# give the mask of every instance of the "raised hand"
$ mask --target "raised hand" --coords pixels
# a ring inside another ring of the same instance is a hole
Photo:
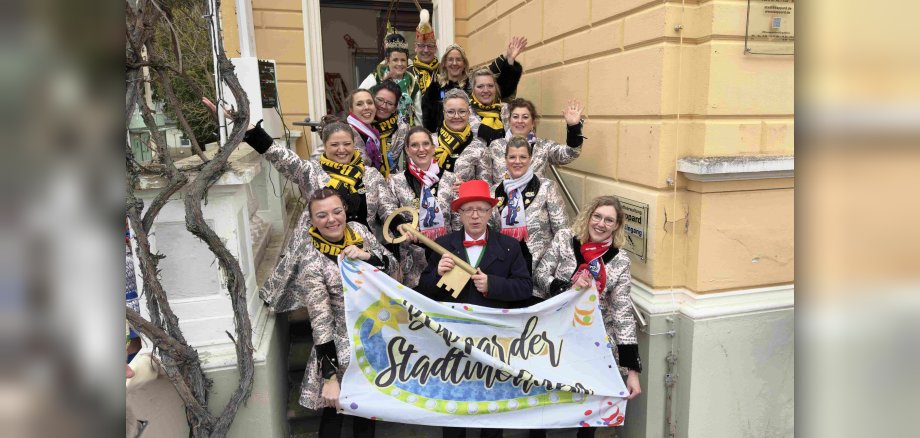
[[[202,97],[201,101],[213,114],[217,115],[217,107],[215,103],[206,97]],[[232,117],[232,113],[230,109],[223,107],[225,117],[230,118]],[[253,129],[256,125],[249,123],[247,130]]]
[[[562,114],[567,124],[571,126],[580,123],[583,112],[584,107],[575,99],[571,99],[566,105],[563,110]]]
[[[509,64],[513,65],[517,56],[525,49],[527,45],[527,41],[526,37],[520,36],[512,37],[509,43],[505,53],[505,58]]]

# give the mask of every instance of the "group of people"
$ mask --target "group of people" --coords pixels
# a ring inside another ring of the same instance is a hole
[[[406,40],[394,32],[386,37],[386,59],[364,83],[347,97],[347,117],[326,116],[319,130],[323,145],[322,156],[306,161],[276,142],[257,124],[247,131],[244,140],[308,196],[306,209],[280,261],[260,293],[275,313],[307,308],[315,345],[303,379],[300,403],[310,409],[323,409],[320,437],[339,437],[343,417],[337,413],[339,382],[350,359],[341,280],[337,263],[339,256],[363,260],[420,293],[439,301],[454,301],[498,308],[525,307],[571,289],[596,288],[601,298],[601,312],[632,399],[641,392],[638,377],[641,367],[630,295],[630,262],[624,250],[624,214],[616,197],[602,196],[591,200],[571,223],[554,182],[542,176],[546,164],[567,164],[578,158],[582,144],[582,105],[571,100],[561,112],[568,127],[565,144],[535,136],[539,115],[532,101],[514,97],[523,69],[515,59],[528,44],[525,38],[513,37],[506,51],[486,68],[470,73],[465,51],[458,45],[448,46],[439,61],[433,32],[424,12],[416,34],[415,55],[410,62]],[[391,224],[390,233],[411,236],[399,245],[384,245],[384,222],[397,208],[410,206],[418,211],[417,230],[478,269],[456,299],[436,285],[440,277],[454,267],[454,259],[428,250],[406,231],[411,219],[398,216]],[[355,436],[374,436],[374,421],[355,417]],[[445,436],[464,436],[464,429],[445,428]],[[584,428],[578,436],[592,436],[594,428]],[[501,430],[484,430],[484,435],[501,436]]]

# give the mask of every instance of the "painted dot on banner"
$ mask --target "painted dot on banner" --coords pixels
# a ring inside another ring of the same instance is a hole
[[[589,301],[593,302],[596,301],[597,297],[597,296],[593,294],[589,297]]]
[[[595,342],[594,345],[599,347],[600,346],[600,342]]]
[[[502,309],[502,313],[506,313],[505,314],[509,313],[509,310],[507,309]]]
[[[374,270],[373,268],[373,272],[380,272],[380,270],[375,268]]]
[[[350,408],[353,410],[359,409],[358,408],[358,404],[353,402],[353,403],[350,404]]]
[[[597,426],[598,425],[602,425],[603,423],[600,421],[596,421]]]
[[[591,319],[591,317],[589,316],[585,316],[583,319],[584,322],[586,323],[590,323]]]
[[[450,413],[452,413],[456,411],[457,407],[457,403],[453,401],[450,401],[446,404],[445,409]]]
[[[398,289],[402,289],[405,287],[401,284],[397,284],[396,287]]]
[[[560,398],[558,394],[554,393],[550,394],[549,398],[552,403],[558,403]]]
[[[580,426],[583,427],[590,427],[590,424],[583,421],[581,423],[580,421]]]
[[[613,404],[613,403],[609,401],[606,403],[610,406],[614,405]],[[623,393],[624,392],[620,392],[621,396]]]
[[[593,412],[593,411],[589,409],[590,410],[586,410],[584,413],[585,416],[590,416]]]
[[[417,396],[413,395],[409,395],[411,396],[407,397],[407,401],[410,403],[414,403],[418,400]]]
[[[478,405],[475,403],[469,403],[467,407],[467,412],[471,414],[476,413],[478,410]]]
[[[507,404],[508,408],[513,410],[518,408],[519,406],[519,404],[517,400],[511,400],[507,402]]]
[[[380,321],[386,321],[390,319],[390,312],[384,309],[383,309],[378,312],[377,316]]]
[[[608,365],[608,368],[612,368],[612,365]]]
[[[395,396],[399,396],[401,392],[398,388],[395,388],[391,390],[390,395]]]
[[[625,395],[625,392],[624,391],[620,391],[619,394],[621,396]],[[608,405],[610,405],[613,403],[609,402],[608,401]]]
[[[426,408],[430,409],[434,409],[437,405],[437,402],[434,400],[428,399],[425,403]]]
[[[362,356],[359,361],[362,365],[367,364],[367,358],[364,356]]]
[[[527,400],[527,401],[530,406],[534,406],[538,404],[538,401],[536,397],[529,397]]]
[[[575,394],[573,394],[572,397],[573,401],[579,402],[585,397],[581,394],[577,393]]]
[[[497,412],[499,407],[497,403],[493,401],[488,404],[488,411],[491,412]]]
[[[607,346],[607,348],[613,348],[613,345],[610,343],[608,343]]]
[[[358,280],[354,280],[355,285],[356,284],[359,285],[363,284],[362,281]]]

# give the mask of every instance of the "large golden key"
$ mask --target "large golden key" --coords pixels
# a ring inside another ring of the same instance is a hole
[[[441,277],[437,285],[448,290],[454,298],[457,298],[476,270],[465,261],[427,237],[417,230],[418,220],[418,214],[417,209],[410,207],[402,207],[395,210],[386,220],[383,226],[383,231],[384,239],[389,243],[397,244],[405,241],[407,237],[404,233],[395,239],[389,232],[390,224],[394,217],[402,213],[410,213],[412,218],[409,233],[416,237],[419,241],[437,253],[443,255],[449,255],[454,261],[455,267]]]

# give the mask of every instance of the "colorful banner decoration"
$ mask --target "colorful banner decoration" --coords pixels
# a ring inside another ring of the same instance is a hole
[[[406,287],[367,263],[343,259],[340,264],[344,290],[348,335],[352,342],[351,360],[343,379],[340,401],[347,414],[386,421],[440,426],[532,429],[618,426],[624,423],[627,390],[619,373],[602,320],[596,292],[592,289],[582,292],[570,291],[526,309],[495,309],[463,304],[435,302]]]

